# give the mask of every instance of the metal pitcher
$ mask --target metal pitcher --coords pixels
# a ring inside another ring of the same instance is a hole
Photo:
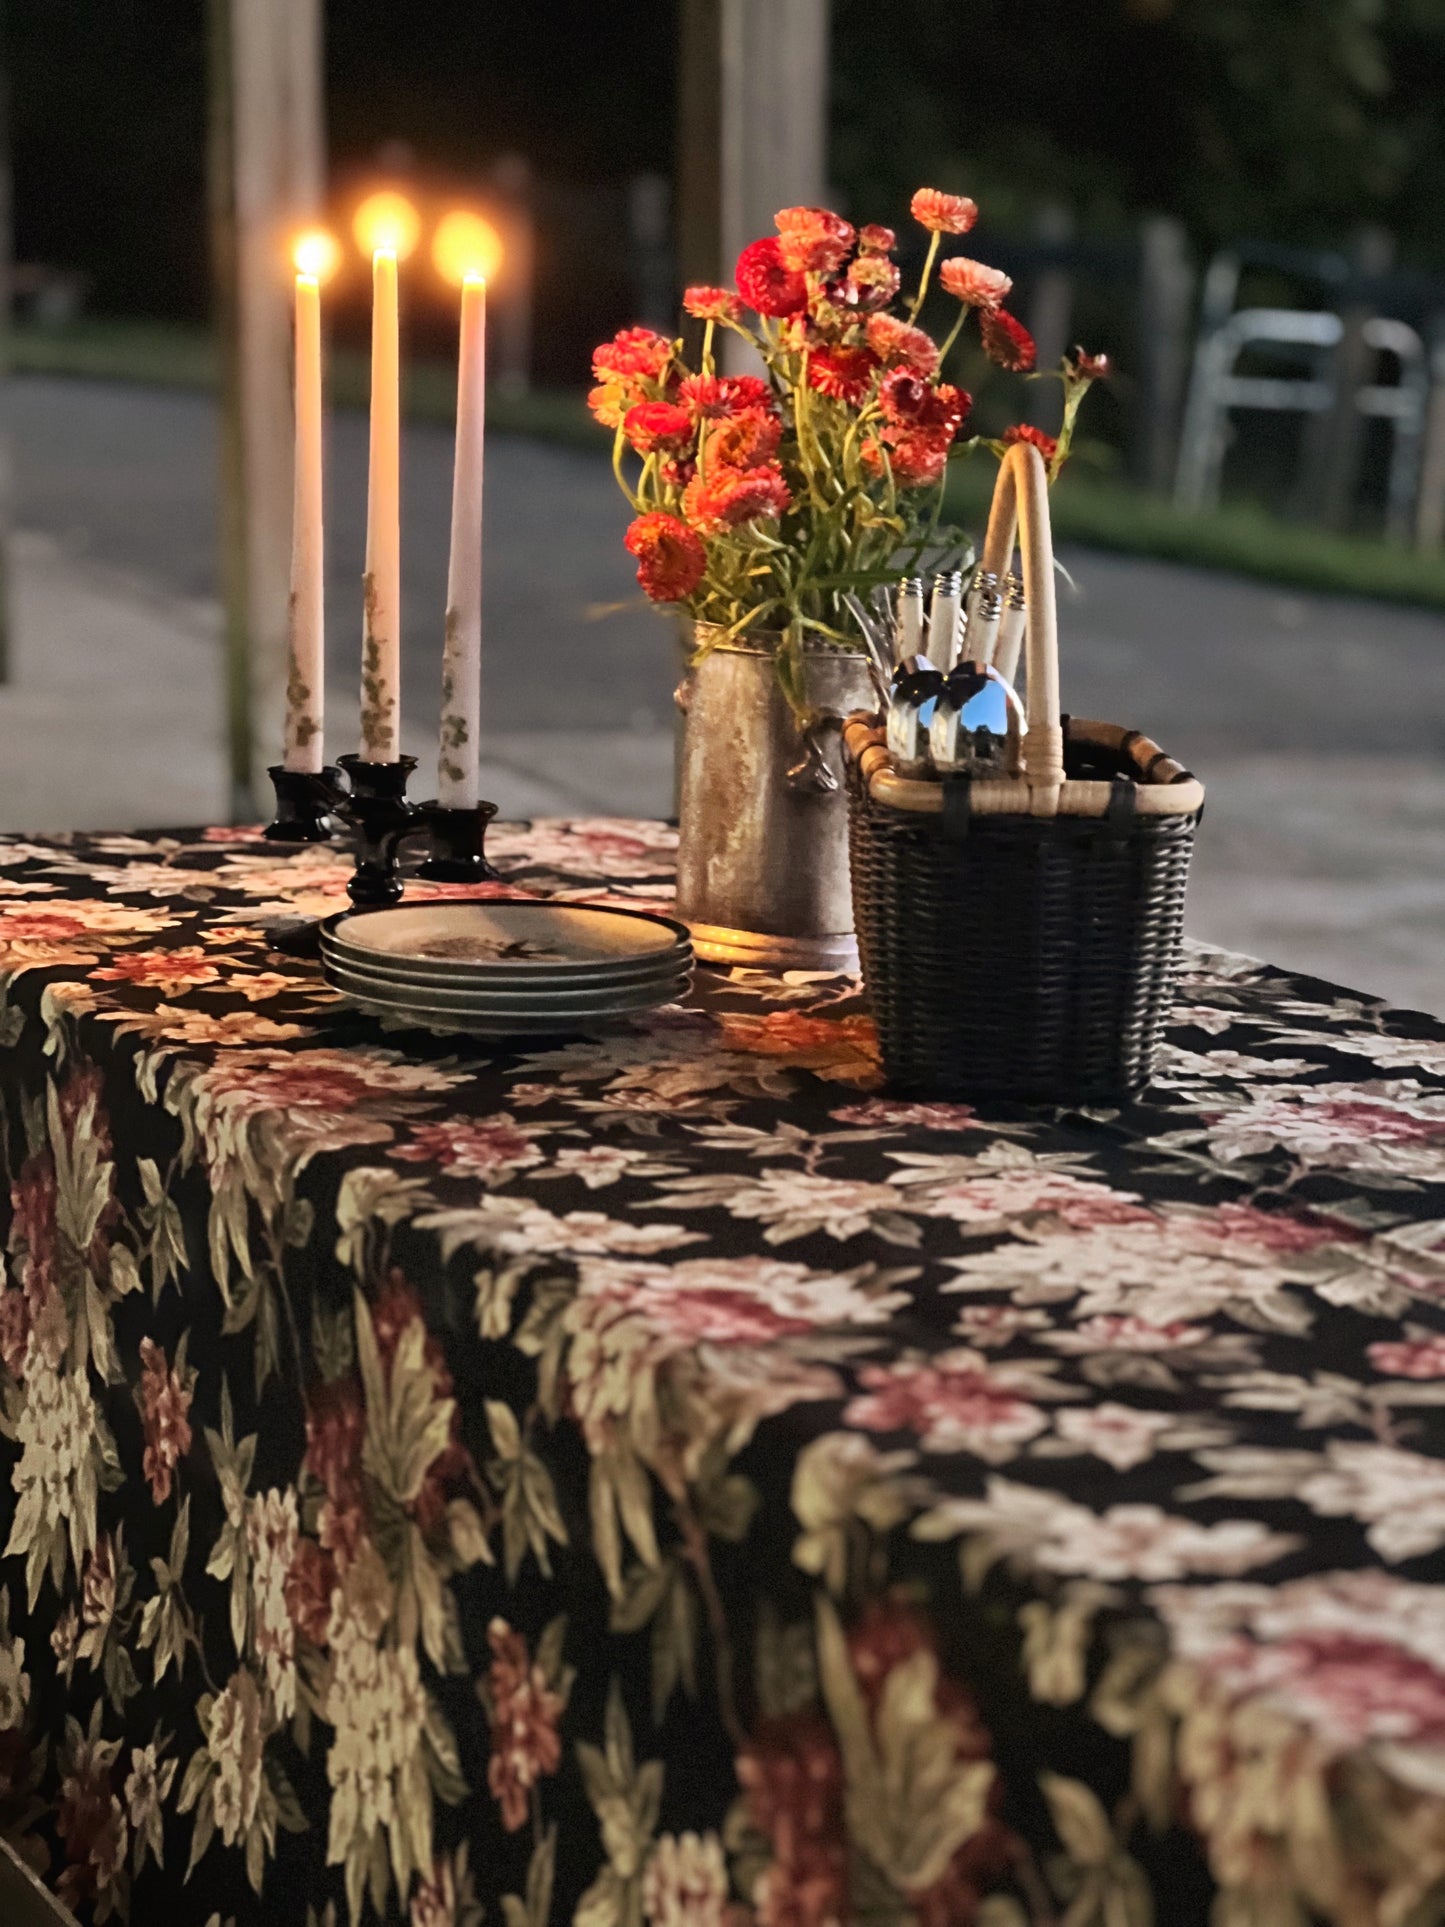
[[[764,968],[856,969],[840,725],[843,716],[876,705],[866,655],[808,638],[803,645],[806,696],[814,720],[802,731],[777,682],[776,654],[782,638],[771,631],[723,641],[711,625],[697,624],[694,640],[703,652],[677,692],[685,717],[679,776],[678,913],[691,927],[695,950],[703,960]]]

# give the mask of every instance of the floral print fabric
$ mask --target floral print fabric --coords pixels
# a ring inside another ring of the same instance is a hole
[[[849,979],[702,974],[694,999],[609,1036],[502,1052],[366,1019],[264,943],[267,921],[333,909],[348,869],[329,849],[286,855],[246,831],[0,843],[0,1053],[6,1226],[0,1263],[0,1827],[84,1920],[407,1921],[414,1927],[944,1927],[1420,1925],[1445,1909],[1445,1027],[1245,960],[1191,950],[1157,1084],[1127,1109],[1061,1113],[894,1101],[879,1088],[871,1026]],[[507,891],[666,907],[674,837],[655,823],[548,822],[493,831]]]

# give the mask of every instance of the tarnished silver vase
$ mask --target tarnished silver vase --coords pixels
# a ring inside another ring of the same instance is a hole
[[[677,692],[685,717],[679,775],[678,913],[691,929],[695,950],[706,961],[771,968],[855,968],[857,959],[848,868],[847,815],[839,724],[844,716],[874,703],[865,655],[814,641],[803,644],[807,700],[813,721],[804,732],[779,687],[775,657],[782,637],[766,632],[727,642],[710,625],[698,624],[694,636],[702,653]]]

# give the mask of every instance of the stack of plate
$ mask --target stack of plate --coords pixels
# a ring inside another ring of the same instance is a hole
[[[679,1000],[690,984],[693,955],[687,929],[679,923],[639,912],[525,901],[441,901],[339,914],[322,925],[322,972],[335,989],[372,1013],[401,1018],[429,1028],[500,1037],[580,1033],[607,1027],[638,1013]]]

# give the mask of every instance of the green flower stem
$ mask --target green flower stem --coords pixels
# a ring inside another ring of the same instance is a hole
[[[612,455],[613,472],[619,488],[622,492],[635,512],[639,514],[643,512],[642,504],[638,496],[629,485],[625,477],[622,466],[623,452],[627,445],[623,429],[620,423],[615,432]]]
[[[933,267],[936,260],[941,241],[941,233],[935,229],[932,233],[917,292],[910,308],[908,318],[910,323],[914,322],[922,307],[927,291]]]
[[[939,348],[939,367],[941,371],[951,350],[955,344],[971,310],[967,304],[961,303],[958,316]]]

